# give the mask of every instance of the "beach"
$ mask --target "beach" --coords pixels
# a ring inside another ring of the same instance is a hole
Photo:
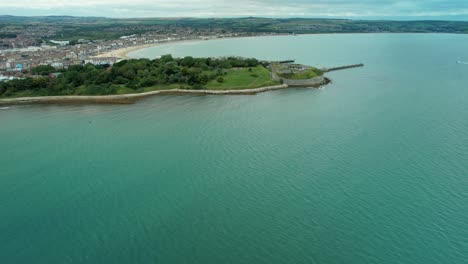
[[[97,58],[101,58],[114,57],[121,59],[132,59],[127,55],[134,51],[146,48],[163,45],[168,45],[176,43],[194,42],[199,41],[204,41],[224,39],[230,39],[253,38],[263,37],[276,36],[286,36],[289,34],[270,34],[272,35],[249,36],[243,36],[221,37],[215,38],[199,39],[173,40],[163,42],[147,44],[131,46],[104,52],[93,57]]]
[[[128,57],[128,53],[137,50],[154,46],[158,45],[160,44],[154,43],[152,44],[139,45],[135,46],[127,47],[109,51],[93,56],[96,58],[100,58],[115,57],[121,59],[131,59]]]
[[[122,48],[117,49],[101,53],[93,57],[98,58],[102,58],[115,57],[121,59],[130,59],[132,58],[127,55],[130,53],[134,51],[146,48],[163,45],[168,45],[176,43],[192,42],[197,41],[203,41],[203,39],[192,39],[188,40],[177,40],[148,44],[138,45]]]

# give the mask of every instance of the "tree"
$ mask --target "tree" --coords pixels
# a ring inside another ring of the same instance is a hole
[[[6,91],[7,90],[6,85],[3,84],[5,83],[0,82],[0,96],[4,94]]]
[[[207,74],[203,73],[201,74],[199,74],[198,77],[198,83],[202,84],[206,84],[209,80],[209,76]]]
[[[111,66],[107,65],[73,65],[59,72],[63,73],[55,78],[46,77],[49,73],[58,71],[49,65],[41,65],[30,70],[32,74],[45,76],[38,78],[30,78],[14,80],[0,83],[0,96],[12,96],[23,91],[28,91],[35,95],[91,94],[110,94],[115,92],[119,86],[125,86],[135,90],[160,84],[178,84],[182,87],[191,87],[195,89],[202,89],[204,85],[211,81],[222,83],[226,82],[227,69],[234,67],[242,67],[249,71],[251,76],[255,76],[255,67],[260,63],[255,59],[247,59],[239,57],[219,58],[194,58],[189,56],[182,58],[174,58],[170,55],[165,55],[160,58],[152,60],[146,59],[137,59],[123,60]]]
[[[95,81],[95,84],[101,84],[108,83],[110,80],[110,73],[106,71],[104,71],[100,73],[97,77]]]
[[[190,56],[187,56],[183,58],[180,63],[181,66],[190,67],[192,67],[193,66],[195,61],[194,62],[194,58]]]
[[[129,80],[121,76],[117,76],[113,81],[114,84],[124,84],[128,83]]]
[[[32,79],[32,86],[31,88],[36,90],[41,89],[43,89],[47,87],[48,83],[48,79],[43,77],[38,78]]]
[[[35,67],[30,70],[31,74],[37,75],[41,75],[45,76],[48,75],[48,74],[56,71],[55,68],[50,65],[42,65]]]
[[[172,56],[173,55],[167,54],[169,55],[165,55],[161,56],[161,58],[159,60],[164,63],[170,62],[175,60],[174,59]]]

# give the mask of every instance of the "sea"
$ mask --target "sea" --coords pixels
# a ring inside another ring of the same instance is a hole
[[[376,263],[435,264],[444,263],[457,264],[468,263],[468,66],[459,62],[468,61],[468,35],[440,34],[325,34],[313,35],[258,37],[179,43],[148,48],[130,53],[134,58],[153,58],[163,55],[204,57],[233,56],[254,57],[264,60],[290,60],[318,67],[328,67],[364,63],[366,67],[326,73],[333,83],[321,88],[297,88],[252,95],[197,96],[169,95],[147,98],[132,105],[43,105],[15,106],[0,109],[0,263],[10,264],[91,263],[135,264],[222,263],[259,264],[302,263],[353,264]]]

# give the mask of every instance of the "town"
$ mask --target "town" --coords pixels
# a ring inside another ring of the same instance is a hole
[[[190,28],[183,28],[169,32],[148,32],[141,34],[124,35],[112,40],[98,40],[80,39],[72,41],[66,40],[52,40],[44,41],[38,45],[34,45],[34,41],[23,37],[16,37],[13,39],[8,39],[8,48],[0,49],[0,75],[11,77],[30,77],[29,70],[40,65],[49,65],[58,70],[65,69],[72,65],[86,64],[89,63],[95,65],[111,65],[120,60],[120,57],[104,56],[97,56],[114,50],[132,47],[161,44],[179,41],[194,40],[205,40],[222,38],[254,36],[263,35],[245,32],[241,33],[227,32],[221,32],[209,30],[194,30]]]
[[[328,33],[391,33],[408,32],[423,33],[427,32],[442,33],[468,33],[468,21],[366,21],[339,19],[303,19],[299,18],[281,19],[248,17],[242,18],[146,18],[120,19],[96,17],[49,16],[43,17],[28,17],[6,16],[0,15],[0,79],[4,78],[31,77],[29,69],[43,65],[50,65],[59,71],[67,68],[71,65],[81,65],[89,63],[95,65],[111,65],[120,59],[118,56],[105,56],[112,51],[134,47],[147,46],[178,41],[191,40],[204,40],[222,38],[270,35],[286,35]]]

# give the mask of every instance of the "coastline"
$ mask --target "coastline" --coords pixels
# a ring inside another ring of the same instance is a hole
[[[31,104],[132,104],[143,98],[158,95],[235,95],[252,95],[269,91],[291,88],[287,85],[283,84],[279,85],[250,89],[232,90],[198,90],[176,89],[159,90],[143,93],[138,93],[118,95],[83,96],[52,96],[30,97],[26,97],[6,99],[0,99],[0,106]]]
[[[291,88],[319,88],[331,83],[331,80],[323,75],[318,76],[311,79],[303,80],[285,80],[276,76],[275,80],[280,80],[285,82],[281,84],[256,88],[244,89],[212,90],[204,89],[200,90],[182,89],[173,89],[157,90],[149,92],[112,95],[78,95],[23,97],[0,99],[0,106],[32,104],[131,104],[135,103],[139,100],[148,97],[158,95],[252,95],[269,91]]]
[[[304,88],[319,88],[330,83],[330,79],[324,76],[320,76],[322,77],[311,82],[312,78],[305,83],[302,82],[298,83],[294,82],[271,86],[248,89],[220,90],[200,90],[178,89],[171,89],[159,90],[142,93],[135,93],[116,95],[76,95],[54,96],[21,97],[0,99],[0,106],[35,104],[131,104],[135,103],[139,100],[148,97],[158,95],[252,95],[269,91],[282,89],[303,87]],[[276,36],[285,36],[283,35],[264,35],[260,36],[242,36],[208,39],[177,40],[158,43],[147,44],[117,49],[100,54],[93,57],[116,57],[120,59],[129,59],[128,54],[134,51],[146,48],[163,45],[170,45],[176,43],[205,41],[212,40],[233,39]]]
[[[197,42],[211,41],[215,40],[232,39],[252,38],[261,37],[284,36],[288,36],[290,34],[274,34],[270,35],[246,36],[241,36],[225,37],[219,38],[199,39],[195,39],[177,40],[155,43],[147,44],[132,46],[104,52],[97,55],[93,56],[93,58],[97,58],[114,57],[120,59],[131,59],[133,58],[127,55],[132,52],[143,49],[153,47],[180,43]]]
[[[115,57],[121,59],[130,59],[130,57],[128,57],[128,53],[141,49],[142,49],[154,46],[156,44],[146,44],[144,45],[140,45],[123,48],[118,49],[109,51],[102,53],[99,54],[95,56],[92,57],[94,58],[98,58]]]
[[[178,40],[170,41],[159,43],[155,43],[139,45],[122,48],[101,53],[95,56],[92,57],[95,58],[99,58],[114,57],[120,59],[132,59],[132,57],[129,57],[128,54],[134,51],[157,46],[174,44],[177,43],[191,42],[204,41],[201,39],[194,39],[192,40]]]
[[[218,40],[229,39],[257,38],[262,37],[290,36],[297,36],[320,35],[336,35],[341,34],[345,35],[358,34],[413,34],[417,33],[422,34],[433,34],[431,33],[422,33],[418,32],[412,33],[381,32],[377,33],[364,33],[366,32],[358,33],[332,33],[316,33],[294,34],[296,35],[286,33],[282,34],[267,34],[263,35],[243,36],[236,36],[215,38],[201,39],[174,40],[163,42],[139,45],[116,49],[97,54],[92,58],[102,58],[113,57],[117,58],[121,60],[128,59],[134,59],[128,55],[132,52],[143,49],[148,48],[159,46],[175,44],[179,43],[198,42]],[[452,33],[445,33],[448,34],[454,34]],[[438,34],[444,34],[443,32]]]
[[[158,95],[253,95],[270,91],[292,88],[298,88],[298,86],[293,86],[285,84],[257,88],[247,89],[223,90],[199,90],[177,89],[158,90],[144,93],[137,93],[117,95],[80,96],[49,96],[27,97],[0,99],[0,106],[22,105],[33,104],[131,104],[135,103],[139,100],[145,98]],[[323,81],[315,85],[311,85],[303,88],[319,88],[332,82],[331,80],[325,77]]]

